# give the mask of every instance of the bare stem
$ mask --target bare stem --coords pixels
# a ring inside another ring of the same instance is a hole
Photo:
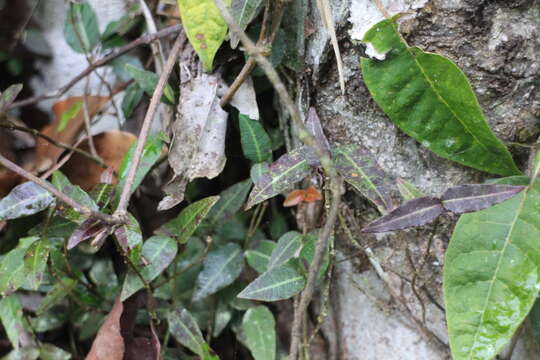
[[[118,207],[115,212],[115,216],[123,217],[126,212],[137,169],[138,168],[151,127],[152,122],[154,118],[166,84],[185,41],[185,36],[182,32],[177,38],[171,51],[152,97],[142,125],[137,144],[134,154],[132,163],[131,163],[124,187],[122,191]]]
[[[222,0],[214,0],[221,13],[231,30],[237,34],[247,52],[254,58],[263,70],[278,94],[281,100],[285,105],[298,131],[298,136],[303,143],[315,149],[324,170],[329,179],[329,185],[332,195],[330,207],[325,224],[316,245],[314,258],[310,266],[306,285],[301,294],[299,303],[295,311],[292,329],[289,360],[297,360],[301,337],[302,319],[313,296],[316,278],[321,265],[328,242],[336,221],[340,200],[341,181],[329,156],[324,148],[306,128],[299,112],[280,77],[269,61],[262,52],[241,29],[235,21]],[[278,5],[283,6],[288,1],[281,1]]]
[[[104,221],[105,223],[112,224],[118,223],[118,221],[110,215],[105,214],[101,212],[92,210],[89,208],[78,203],[74,200],[57,189],[48,182],[40,178],[39,178],[20,167],[6,158],[0,155],[0,164],[24,178],[35,183],[54,195],[57,199],[85,215]]]

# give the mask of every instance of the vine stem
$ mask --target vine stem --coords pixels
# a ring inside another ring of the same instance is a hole
[[[24,178],[35,183],[54,195],[57,199],[85,215],[98,219],[108,224],[116,224],[120,222],[117,219],[110,215],[97,211],[92,210],[89,208],[78,203],[74,200],[57,189],[48,182],[30,173],[1,155],[0,156],[0,164]]]
[[[330,157],[324,148],[306,128],[299,111],[278,74],[267,58],[263,55],[264,49],[260,49],[241,29],[232,16],[222,0],[214,0],[229,28],[238,36],[247,52],[255,59],[270,81],[287,109],[296,127],[301,141],[315,150],[320,160],[322,166],[329,179],[329,185],[332,195],[326,221],[317,243],[313,260],[309,267],[306,285],[300,296],[299,304],[295,309],[291,335],[291,343],[289,360],[297,360],[298,352],[301,341],[302,320],[312,298],[315,288],[315,284],[318,272],[321,266],[330,235],[333,231],[337,216],[341,197],[341,181]],[[287,1],[280,2],[283,7]]]
[[[169,77],[171,73],[185,41],[185,34],[182,32],[177,38],[172,49],[162,72],[155,90],[153,94],[146,114],[140,132],[132,163],[130,165],[129,171],[127,175],[125,185],[122,191],[118,207],[115,212],[114,216],[121,218],[125,216],[131,193],[131,189],[134,182],[138,166],[139,166],[146,142],[148,138],[152,123]]]

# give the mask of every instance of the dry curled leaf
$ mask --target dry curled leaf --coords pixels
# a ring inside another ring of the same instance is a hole
[[[294,190],[288,194],[283,204],[284,207],[288,207],[295,206],[303,202],[310,203],[322,200],[322,194],[314,187],[312,186],[305,190],[299,189],[301,190]]]

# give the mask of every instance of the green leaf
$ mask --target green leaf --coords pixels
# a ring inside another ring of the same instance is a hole
[[[144,178],[158,160],[162,153],[163,141],[160,134],[149,137],[144,147],[143,153],[138,167],[136,173],[131,192],[135,191],[141,183]],[[137,145],[136,141],[130,148],[128,152],[123,159],[118,172],[119,176],[119,182],[117,186],[118,191],[116,192],[115,207],[117,206],[121,195],[121,191],[124,187],[128,172],[133,159],[134,152]]]
[[[228,27],[213,0],[200,0],[196,1],[190,0],[177,0],[183,27],[191,44],[199,56],[206,71],[212,71],[213,60],[217,51],[226,37]],[[231,3],[231,0],[222,1],[229,7]]]
[[[531,187],[502,203],[478,212],[462,215],[457,223],[446,254],[444,270],[444,293],[447,320],[450,342],[453,358],[457,360],[492,359],[511,338],[533,305],[540,288],[540,206],[540,181]]]
[[[131,64],[126,64],[125,67],[126,71],[132,76],[135,81],[144,91],[148,96],[152,96],[154,92],[159,80],[159,76],[155,73],[148,71],[142,69]],[[174,104],[176,96],[172,88],[169,84],[165,85],[162,101],[169,104]]]
[[[46,343],[42,343],[39,348],[40,354],[40,360],[69,360],[72,358],[71,354],[67,352],[62,349],[51,344]]]
[[[0,300],[0,319],[9,340],[15,350],[19,349],[19,335],[24,329],[22,305],[17,294],[13,294]]]
[[[260,163],[271,159],[272,155],[271,144],[270,138],[259,121],[251,119],[243,114],[239,114],[239,119],[242,147],[245,157],[256,163]]]
[[[36,314],[39,316],[50,309],[55,305],[65,299],[68,295],[72,293],[74,289],[77,284],[77,280],[65,277],[60,279],[59,279],[57,283],[50,289],[46,296],[41,302],[36,310]]]
[[[422,192],[415,186],[411,183],[403,179],[399,178],[396,181],[397,186],[400,193],[404,200],[408,201],[417,198],[427,196]]]
[[[79,53],[86,53],[92,51],[99,42],[100,41],[100,37],[97,18],[95,12],[89,4],[84,2],[85,3],[71,3],[65,19],[64,28],[64,37],[69,46],[75,51]]]
[[[77,101],[72,104],[68,109],[61,114],[60,120],[56,130],[58,132],[62,132],[67,126],[72,119],[78,115],[82,108],[83,102],[81,101]]]
[[[387,54],[384,61],[362,58],[361,65],[364,80],[372,96],[377,103],[396,125],[423,145],[440,156],[483,171],[506,176],[520,174],[508,150],[490,129],[467,78],[455,64],[443,56],[426,52],[414,47],[408,47],[399,33],[394,18],[379,22],[366,33],[364,41],[377,52]]]
[[[129,256],[132,261],[136,263],[140,260],[140,254],[143,242],[142,232],[139,224],[132,214],[128,214],[128,222],[119,226],[115,231],[114,234],[118,243],[124,251],[130,251]]]
[[[264,4],[263,0],[232,0],[231,11],[234,18],[242,30],[246,30],[247,26],[252,22],[262,9]],[[238,46],[239,40],[235,33],[231,32],[229,33],[231,40],[231,46],[233,49]]]
[[[27,276],[28,285],[29,285],[31,289],[37,291],[44,277],[48,258],[51,246],[49,238],[45,237],[36,241],[27,249],[24,260]]]
[[[22,84],[15,84],[10,86],[0,94],[0,113],[4,112],[7,107],[11,105],[16,98],[20,92],[22,90],[23,86]]]
[[[31,245],[40,238],[36,236],[29,237],[20,239],[18,246],[10,251],[1,258],[0,263],[0,294],[3,296],[7,296],[12,293],[27,282],[27,269],[25,266],[24,257],[28,249]]]
[[[276,356],[276,342],[275,321],[272,312],[265,306],[257,306],[247,310],[242,320],[242,329],[245,336],[245,342],[255,360],[275,360]]]
[[[218,223],[226,221],[233,217],[241,208],[252,185],[251,179],[247,179],[229,187],[220,193],[218,202],[214,205],[208,214],[208,220],[210,224],[214,225]]]
[[[80,204],[85,206],[92,210],[98,210],[98,206],[90,196],[83,190],[79,186],[71,184],[67,177],[59,171],[54,171],[52,178],[52,182],[55,187],[63,193],[71,198]],[[80,213],[73,208],[69,208],[65,205],[63,205],[60,212],[63,217],[73,222],[82,223],[86,218]]]
[[[216,292],[230,284],[239,276],[243,266],[243,259],[242,250],[238,244],[234,243],[229,243],[208,253],[204,266],[197,279],[197,285],[193,297],[193,301],[198,301]]]
[[[145,260],[146,264],[139,268],[140,275],[148,282],[150,282],[156,278],[169,266],[176,256],[178,248],[176,241],[169,237],[165,236],[153,236],[144,242],[142,249],[142,256]],[[122,288],[121,297],[121,301],[124,301],[140,289],[144,287],[144,284],[137,274],[131,270],[127,275]]]
[[[291,264],[287,263],[270,269],[258,277],[243,290],[238,296],[240,298],[264,301],[276,301],[290,298],[300,292],[303,288],[305,284],[305,279]]]
[[[258,243],[254,249],[248,250],[245,253],[245,257],[248,264],[259,273],[263,273],[267,270],[273,250],[276,248],[276,243],[273,241],[267,240],[263,240]]]
[[[537,344],[540,344],[540,300],[537,298],[530,312],[529,317],[530,322],[531,326],[531,333]]]
[[[297,256],[302,246],[303,235],[296,231],[291,231],[284,234],[278,241],[276,246],[271,255],[270,262],[269,260],[268,268],[276,267],[286,263],[291,259]]]
[[[186,309],[177,309],[166,314],[169,326],[169,330],[176,340],[199,356],[203,360],[215,360],[219,359],[213,352],[205,341],[195,319],[192,316]]]
[[[45,209],[54,202],[54,197],[46,190],[32,182],[27,182],[17,186],[6,196],[0,200],[0,220],[7,220],[35,214]]]
[[[132,83],[127,87],[121,106],[125,119],[129,119],[133,113],[136,107],[140,102],[145,91],[136,83]]]
[[[315,255],[316,245],[318,241],[321,229],[314,229],[306,235],[306,239],[300,253],[300,258],[304,259],[304,268],[307,274],[309,270],[309,266],[313,261]],[[330,244],[329,245],[324,255],[323,260],[317,278],[318,279],[322,278],[325,275],[330,263]],[[329,243],[330,243],[334,240],[330,239]]]
[[[179,243],[183,244],[186,243],[193,234],[215,204],[219,201],[219,196],[212,196],[203,199],[191,204],[181,211],[181,213],[175,218],[162,226],[158,231],[158,233],[163,233],[176,239]]]

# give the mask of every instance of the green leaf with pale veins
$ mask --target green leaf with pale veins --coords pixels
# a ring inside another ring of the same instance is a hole
[[[0,200],[0,220],[7,220],[35,214],[45,209],[55,201],[53,195],[43,188],[32,182],[27,182],[17,186],[6,196]]]
[[[248,285],[238,296],[240,298],[264,301],[276,301],[290,298],[300,292],[303,288],[305,284],[305,278],[289,263],[287,263],[270,269],[261,275]]]
[[[242,320],[242,329],[245,336],[245,342],[255,360],[275,360],[276,356],[276,341],[275,320],[271,311],[265,306],[257,306],[247,310]]]
[[[276,247],[272,252],[270,260],[267,268],[272,268],[283,264],[290,260],[298,255],[302,247],[303,235],[296,231],[290,231],[281,236],[277,243]]]
[[[367,32],[363,40],[380,55],[385,54],[385,60],[361,58],[361,67],[364,80],[373,98],[395,124],[426,147],[441,157],[490,173],[507,176],[520,174],[508,150],[490,129],[468,80],[461,70],[450,60],[440,55],[424,52],[418,48],[408,46],[400,35],[394,19],[388,19],[378,23]]]
[[[73,50],[79,53],[86,53],[92,51],[99,42],[100,40],[100,36],[97,17],[91,6],[87,3],[71,3],[66,15],[64,26],[64,36],[66,41]]]
[[[13,294],[0,300],[0,319],[9,340],[15,350],[19,349],[19,335],[24,331],[23,318],[23,312],[22,305],[17,294]]]
[[[199,274],[195,291],[193,297],[193,301],[198,301],[220,290],[233,282],[239,276],[243,266],[243,259],[242,250],[238,244],[234,243],[229,243],[208,253],[203,269]]]
[[[191,204],[181,211],[181,213],[175,218],[162,226],[158,231],[158,233],[163,233],[176,239],[179,243],[183,244],[186,243],[193,234],[215,204],[219,200],[219,196],[212,196],[203,199]]]
[[[252,185],[251,179],[248,179],[231,186],[220,193],[219,200],[212,208],[208,214],[208,222],[213,225],[228,220],[234,216],[241,208]]]
[[[51,245],[49,238],[45,237],[36,241],[29,246],[24,257],[24,262],[27,274],[27,281],[31,289],[37,291],[45,275],[46,267]]]
[[[242,147],[245,157],[256,163],[260,163],[271,159],[272,156],[271,141],[269,136],[259,121],[251,119],[244,115],[240,114],[239,119]]]
[[[446,254],[443,278],[445,304],[451,351],[455,360],[493,359],[502,348],[509,342],[535,302],[540,286],[540,181],[507,201],[478,212],[462,215],[454,231]]]
[[[276,247],[276,243],[274,241],[266,240],[261,240],[254,248],[246,251],[245,253],[245,257],[248,264],[259,273],[262,273],[266,271],[273,251]]]
[[[231,11],[234,18],[242,30],[246,30],[247,26],[252,22],[262,9],[264,4],[264,0],[232,0]],[[238,46],[239,40],[235,33],[230,32],[231,43],[231,47],[234,49]]]
[[[226,37],[228,27],[213,0],[177,0],[183,27],[191,44],[199,56],[203,64],[206,71],[212,71],[213,60],[217,51]],[[229,7],[231,3],[231,0],[222,1]]]
[[[89,194],[88,194],[78,186],[71,183],[64,174],[59,171],[54,171],[52,178],[52,183],[60,191],[80,204],[87,207],[92,210],[98,210],[98,206]],[[74,208],[71,208],[66,205],[62,205],[60,212],[61,216],[73,222],[81,223],[87,218]]]

